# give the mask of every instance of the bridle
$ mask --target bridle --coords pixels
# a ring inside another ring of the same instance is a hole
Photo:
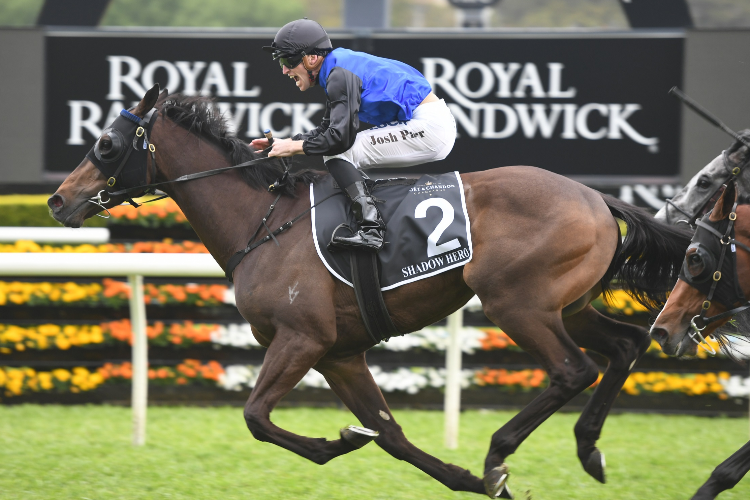
[[[109,214],[108,210],[103,204],[108,203],[113,197],[125,196],[126,201],[136,208],[142,205],[132,199],[155,192],[155,187],[204,178],[275,159],[267,156],[272,147],[262,151],[266,156],[231,166],[181,176],[171,180],[148,183],[147,170],[148,159],[145,150],[151,153],[151,180],[156,178],[157,172],[155,146],[147,137],[159,115],[154,107],[146,115],[143,119],[123,109],[110,127],[102,131],[102,136],[106,134],[112,138],[113,148],[107,149],[100,147],[101,137],[86,156],[107,177],[107,190],[103,190],[86,201],[99,206]],[[281,197],[279,192],[262,221],[251,237],[246,247],[232,255],[226,264],[225,274],[229,282],[233,281],[232,274],[235,268],[249,252],[266,242],[272,240],[279,246],[276,236],[290,228],[298,220],[314,208],[330,198],[344,192],[336,192],[324,198],[278,228],[272,231],[266,223]],[[285,158],[280,159],[286,165],[282,176],[267,188],[269,192],[276,192],[288,181],[292,163]],[[112,189],[117,185],[125,185],[127,181],[141,178],[142,184],[117,190]],[[254,243],[253,241],[264,227],[269,234]],[[143,202],[144,203],[156,201],[170,196],[166,195]],[[102,193],[107,193],[107,201],[102,198]],[[118,142],[117,151],[113,145]]]
[[[242,168],[273,159],[266,156],[235,165],[182,176],[172,180],[148,183],[148,178],[146,174],[148,161],[144,151],[148,150],[151,157],[151,181],[157,176],[156,147],[147,137],[158,117],[155,107],[142,119],[124,109],[120,112],[120,116],[106,129],[102,133],[118,138],[120,150],[113,153],[111,159],[102,153],[100,146],[101,137],[86,156],[107,178],[107,188],[86,201],[99,205],[103,210],[108,211],[102,204],[107,203],[114,197],[125,196],[127,202],[137,208],[143,203],[136,203],[133,198],[155,193],[157,187],[168,184],[184,182],[220,174],[230,170]],[[281,178],[269,187],[269,191],[277,190],[287,180],[291,165],[289,161]],[[115,186],[133,182],[133,181],[142,183],[135,186],[114,190]],[[148,201],[152,202],[169,196],[165,195]],[[104,200],[102,196],[105,192],[108,198]],[[114,161],[121,160],[115,167]],[[267,154],[270,149],[262,151]],[[132,122],[137,126],[130,126]],[[132,147],[125,146],[132,143]],[[135,150],[136,154],[131,156]]]
[[[750,301],[747,300],[738,284],[736,256],[736,248],[739,247],[750,253],[750,247],[734,239],[734,229],[736,218],[737,201],[735,202],[727,219],[715,222],[710,221],[710,212],[696,222],[697,227],[688,250],[695,249],[692,255],[697,255],[709,263],[716,262],[713,273],[710,272],[710,266],[704,265],[704,271],[693,277],[688,270],[687,256],[680,273],[679,278],[694,288],[706,295],[700,312],[691,319],[688,335],[696,344],[710,354],[716,354],[715,350],[706,340],[701,333],[709,324],[728,318],[740,312],[750,308]],[[705,317],[714,299],[726,307],[728,311],[709,317]],[[733,307],[737,302],[742,302],[741,306]]]
[[[151,180],[156,177],[156,166],[155,145],[149,141],[149,133],[153,127],[158,117],[157,109],[153,108],[142,119],[124,108],[111,126],[103,130],[101,136],[86,156],[107,179],[107,188],[101,191],[87,201],[99,206],[110,215],[104,204],[110,201],[115,194],[130,194],[130,191],[124,192],[115,190],[115,186],[133,182],[147,184],[148,178],[147,171],[148,167],[147,154],[151,155]],[[140,205],[132,198],[154,192],[145,185],[143,191],[131,191],[140,193],[136,196],[127,196],[126,201],[136,208]],[[108,140],[106,144],[101,144],[105,135]],[[107,192],[107,201],[101,196]]]

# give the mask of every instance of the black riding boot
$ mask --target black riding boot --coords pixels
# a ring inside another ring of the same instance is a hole
[[[372,252],[377,252],[382,248],[384,241],[385,224],[380,215],[374,200],[368,191],[361,174],[352,164],[340,159],[333,159],[328,161],[326,165],[339,186],[348,186],[343,189],[352,202],[351,209],[359,226],[358,230],[351,236],[334,236],[328,246],[329,250],[364,250]]]

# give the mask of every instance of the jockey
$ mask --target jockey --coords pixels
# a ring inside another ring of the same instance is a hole
[[[326,107],[322,122],[317,128],[290,138],[275,140],[269,155],[283,157],[299,154],[322,155],[327,168],[338,185],[352,201],[352,210],[359,227],[356,233],[348,237],[334,236],[328,249],[363,249],[376,253],[383,247],[385,226],[360,170],[375,167],[404,167],[444,159],[452,149],[456,136],[455,120],[445,102],[434,94],[430,85],[419,71],[404,63],[342,48],[333,49],[326,31],[316,22],[305,18],[288,23],[278,31],[271,46],[263,47],[280,63],[283,74],[289,76],[302,92],[318,84],[327,94]],[[251,145],[258,150],[269,146],[267,138],[253,140]],[[373,128],[358,132],[360,120],[372,124]]]

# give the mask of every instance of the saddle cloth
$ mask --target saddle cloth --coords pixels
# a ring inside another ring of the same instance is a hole
[[[377,205],[387,226],[384,248],[378,253],[381,291],[389,290],[466,264],[473,257],[469,222],[461,179],[457,171],[435,176],[425,175],[417,179],[400,179],[378,180],[372,190],[372,194],[378,201]],[[352,287],[352,282],[349,251],[329,253],[327,246],[336,227],[344,221],[351,227],[357,227],[350,211],[351,202],[335,184],[331,176],[326,176],[318,182],[310,185],[310,198],[311,206],[330,195],[340,193],[311,210],[314,243],[319,256],[329,271],[338,279]],[[350,233],[343,227],[338,234],[346,236]]]

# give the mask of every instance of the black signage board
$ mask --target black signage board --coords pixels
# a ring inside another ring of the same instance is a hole
[[[523,35],[491,34],[481,36],[382,34],[363,40],[332,33],[334,46],[350,48],[364,47],[376,55],[405,61],[424,73],[437,95],[447,101],[457,120],[459,137],[452,153],[444,161],[408,168],[409,173],[439,173],[455,170],[466,172],[506,165],[535,165],[567,176],[588,177],[676,178],[679,174],[680,105],[666,91],[682,82],[684,37],[680,34],[599,33],[583,34]],[[276,137],[286,137],[318,125],[326,96],[316,87],[302,94],[261,47],[271,41],[273,34],[227,34],[138,32],[132,34],[96,32],[49,32],[46,41],[46,171],[63,175],[78,165],[104,126],[124,107],[131,107],[154,82],[173,92],[213,95],[239,136],[248,140],[261,136],[264,128],[272,128]],[[320,158],[297,158],[298,165],[322,168]]]

